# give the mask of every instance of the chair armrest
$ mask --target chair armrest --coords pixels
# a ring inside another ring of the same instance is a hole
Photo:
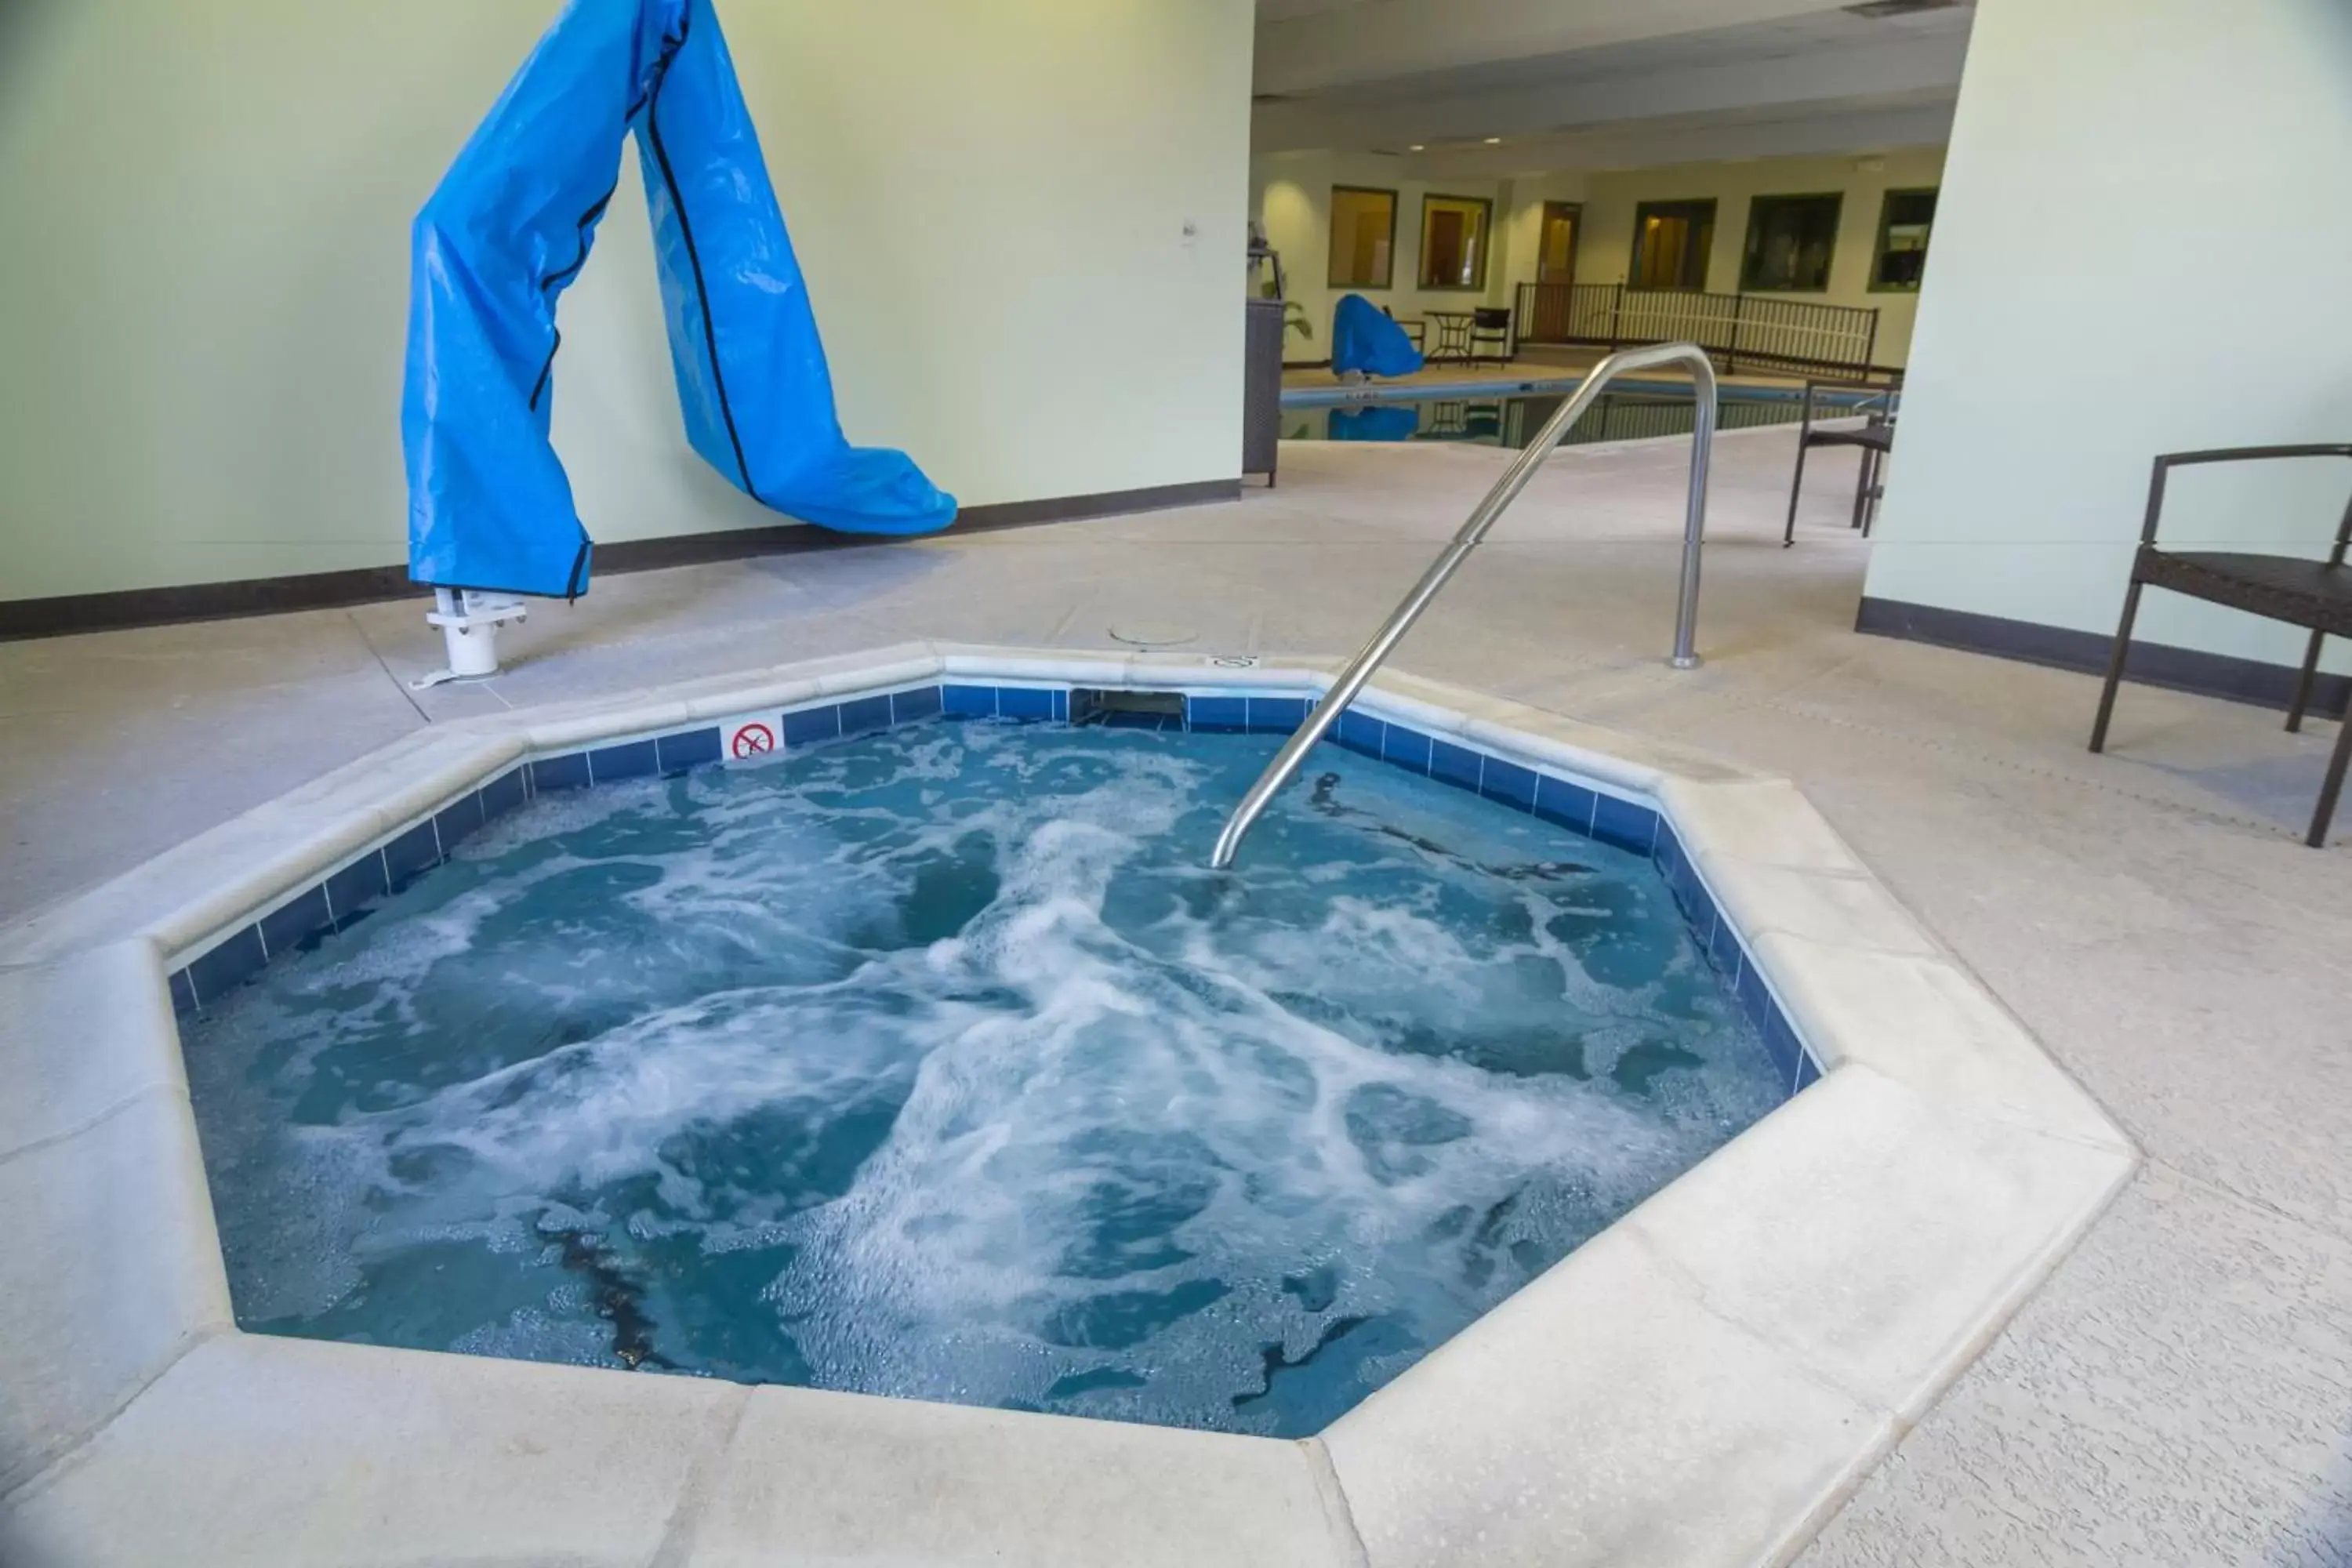
[[[2218,462],[2320,457],[2352,458],[2352,443],[2246,447],[2197,450],[2159,455],[2154,459],[2140,543],[2153,545],[2158,531],[2167,479],[2170,468]],[[2352,507],[2348,507],[2336,538],[2335,560],[2340,564],[2347,538],[2352,536]]]
[[[1803,382],[1801,439],[1815,418],[1817,394],[1822,389],[1852,390],[1884,394],[1899,390],[1900,381],[1878,382],[1865,378],[1838,377],[1808,377]],[[1885,416],[1871,415],[1872,422],[1892,423],[1895,405],[1890,395]],[[1873,399],[1864,398],[1857,401],[1842,417],[1861,413]]]
[[[2199,450],[2158,455],[2155,462],[2161,467],[2182,466],[2214,462],[2331,456],[2352,458],[2352,443],[2248,447]]]

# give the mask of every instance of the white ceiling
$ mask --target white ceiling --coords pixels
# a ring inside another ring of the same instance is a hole
[[[1863,16],[1831,0],[1259,0],[1257,90],[1253,142],[1256,151],[1407,152],[1437,173],[1504,174],[1558,168],[1602,168],[1732,157],[1858,152],[1942,142],[1948,132],[1972,12],[1966,4],[1891,16]]]

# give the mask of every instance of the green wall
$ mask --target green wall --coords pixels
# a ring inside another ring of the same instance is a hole
[[[23,598],[379,565],[405,558],[398,425],[409,219],[558,7],[556,0],[22,0],[0,40],[0,598]],[[719,0],[723,19],[812,290],[852,439],[906,447],[971,504],[1229,478],[1238,470],[1242,270],[1253,6],[1244,0],[897,0],[887,7],[808,0]],[[590,531],[604,542],[774,522],[691,458],[679,427],[640,194],[632,170],[585,274],[564,300],[555,431]],[[1105,344],[1149,341],[1149,367]]]
[[[1865,590],[1871,596],[2111,634],[2126,584],[2153,456],[2167,450],[2352,439],[2352,202],[2344,198],[2352,155],[2352,8],[2339,0],[1979,0],[1912,353],[1903,426]],[[2352,464],[2339,460],[2189,470],[2176,480],[2163,537],[2183,546],[2320,554],[2352,490]],[[2305,634],[2277,624],[2156,593],[2147,596],[2137,635],[2156,641],[2284,664],[2300,662]]]

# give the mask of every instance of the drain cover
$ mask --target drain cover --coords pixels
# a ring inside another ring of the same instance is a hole
[[[1108,630],[1112,638],[1133,646],[1153,647],[1178,646],[1194,641],[1198,635],[1193,628],[1171,623],[1139,622],[1111,626]]]

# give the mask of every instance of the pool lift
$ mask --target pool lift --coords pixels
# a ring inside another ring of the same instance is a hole
[[[952,522],[957,505],[902,451],[850,446],[838,423],[828,368],[805,287],[710,0],[570,0],[475,132],[415,220],[402,431],[409,494],[410,578],[436,594],[426,622],[441,630],[449,664],[417,686],[496,675],[499,628],[525,619],[529,597],[575,599],[588,589],[593,548],[551,438],[557,300],[583,268],[617,184],[624,140],[634,135],[652,227],[675,380],[689,446],[741,491],[775,510],[833,531],[891,535],[932,532]]]
[[[522,595],[438,587],[435,588],[435,607],[425,615],[427,623],[442,630],[448,665],[410,682],[413,689],[421,689],[456,680],[486,679],[499,674],[500,667],[495,638],[499,626],[526,619],[527,606]]]
[[[1294,777],[1309,752],[1332,726],[1571,428],[1613,379],[1635,371],[1672,364],[1684,366],[1693,382],[1694,428],[1675,626],[1669,665],[1675,669],[1695,669],[1702,664],[1695,644],[1708,477],[1717,411],[1717,384],[1711,360],[1699,345],[1685,341],[1619,350],[1599,362],[1521,450],[1465,521],[1455,537],[1340,673],[1237,805],[1215,843],[1209,864],[1213,869],[1230,869],[1244,837],[1281,788]]]

